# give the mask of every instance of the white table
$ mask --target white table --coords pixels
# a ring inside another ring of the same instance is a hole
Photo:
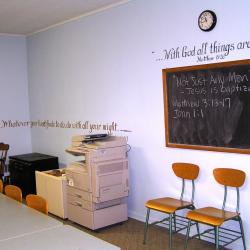
[[[65,225],[60,227],[48,229],[38,232],[11,239],[0,242],[0,250],[11,250],[15,249],[22,250],[119,250],[120,248],[97,238],[77,229],[69,225]]]
[[[0,193],[0,224],[1,222],[0,231],[0,241],[32,233],[41,231],[41,230],[59,227],[63,225],[61,222],[44,214],[26,206],[26,205],[16,201]]]
[[[25,250],[92,250],[119,250],[120,248],[113,245],[88,234],[71,226],[64,225],[59,221],[50,217],[8,197],[0,193],[0,220],[1,224],[0,231],[0,250],[14,250],[12,249]]]

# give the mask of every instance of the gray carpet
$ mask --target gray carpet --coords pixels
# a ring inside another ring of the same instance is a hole
[[[65,220],[64,223],[71,225],[98,238],[120,247],[123,250],[168,250],[168,231],[164,228],[157,226],[150,226],[148,233],[147,241],[145,245],[143,243],[144,223],[130,218],[125,222],[97,230],[99,231],[94,231],[90,230],[68,220]],[[199,240],[193,239],[189,241],[188,250],[206,250],[215,249],[215,245]],[[173,250],[184,250],[184,244],[185,236],[181,234],[173,234]]]

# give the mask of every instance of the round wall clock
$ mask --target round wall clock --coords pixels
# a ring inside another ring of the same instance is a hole
[[[217,20],[216,14],[213,11],[209,10],[204,10],[199,16],[198,20],[198,24],[199,28],[203,31],[210,31],[215,27]]]

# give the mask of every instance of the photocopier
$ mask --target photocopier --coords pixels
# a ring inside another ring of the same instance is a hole
[[[127,150],[127,138],[120,136],[111,136],[104,137],[100,136],[95,139],[80,135],[72,137],[71,145],[65,151],[74,155],[76,160],[70,163],[65,170],[67,183],[67,203],[68,219],[93,230],[124,221],[128,219],[127,206],[127,197],[129,193],[129,180]]]

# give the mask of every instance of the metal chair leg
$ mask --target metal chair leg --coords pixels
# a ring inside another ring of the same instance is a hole
[[[201,239],[200,234],[199,226],[198,222],[196,222],[196,226],[197,230],[198,238]]]
[[[177,214],[173,213],[174,225],[174,231],[176,232],[177,229],[176,224],[176,215]]]
[[[144,228],[144,237],[143,244],[146,244],[147,233],[148,229],[148,224],[150,212],[150,209],[149,208],[147,209],[146,220]]]
[[[169,250],[172,250],[172,220],[173,214],[169,214]]]
[[[187,248],[189,236],[191,223],[191,220],[188,220],[188,224],[187,228],[186,237],[185,241],[184,250],[187,250]]]
[[[216,250],[219,250],[219,228],[217,225],[215,228],[215,238]]]
[[[246,250],[246,245],[244,233],[243,224],[241,218],[242,217],[238,217],[240,226],[241,233],[243,244],[244,250]]]

